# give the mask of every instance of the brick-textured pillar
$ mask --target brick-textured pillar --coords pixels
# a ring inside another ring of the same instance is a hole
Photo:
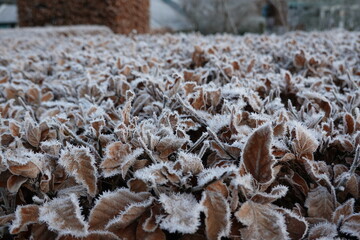
[[[149,6],[149,0],[17,0],[19,21],[19,26],[35,26],[58,25],[94,24],[99,25],[105,25],[111,28],[116,33],[122,33],[127,34],[136,29],[138,33],[145,33],[149,31],[149,23],[150,19]]]

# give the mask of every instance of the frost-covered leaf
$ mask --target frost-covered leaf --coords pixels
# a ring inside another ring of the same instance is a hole
[[[310,191],[305,202],[305,207],[307,207],[308,216],[311,217],[318,217],[323,218],[329,221],[331,221],[331,217],[335,208],[335,200],[325,187],[321,186],[318,186],[318,187]]]
[[[262,126],[255,130],[249,138],[244,148],[242,158],[242,162],[244,165],[247,172],[251,173],[255,180],[256,180],[260,183],[266,183],[272,180],[273,176],[273,171],[274,159],[271,153],[272,129],[269,124],[267,124]]]
[[[308,238],[309,240],[328,239],[335,239],[333,238],[337,236],[337,228],[335,224],[324,222],[325,223],[321,223],[314,226],[309,230]]]
[[[103,171],[103,175],[106,177],[110,177],[120,173],[121,173],[124,179],[129,168],[134,164],[138,157],[143,153],[143,149],[139,148],[135,149],[136,150],[131,150],[131,146],[129,144],[125,144],[121,142],[114,142],[107,146],[106,151],[106,156],[102,163],[101,163],[100,167]]]
[[[104,229],[107,224],[113,219],[121,213],[124,212],[127,207],[132,204],[144,202],[146,200],[150,197],[150,194],[145,192],[141,193],[137,193],[131,192],[128,189],[122,188],[112,192],[106,192],[102,194],[96,202],[90,213],[89,218],[89,224],[90,230],[99,230]]]
[[[212,181],[215,181],[225,176],[225,175],[229,175],[233,173],[238,170],[235,166],[228,166],[224,167],[217,167],[205,169],[198,175],[198,184],[199,186],[203,186],[207,184]]]
[[[153,202],[153,198],[150,197],[144,201],[130,204],[114,218],[106,225],[105,229],[106,229],[113,232],[119,231],[118,230],[126,228],[129,225],[142,215],[149,207]]]
[[[177,161],[181,164],[182,170],[185,173],[191,173],[195,175],[200,173],[204,168],[202,161],[197,155],[190,153],[186,153],[181,151],[178,155]]]
[[[297,155],[300,157],[304,156],[311,160],[308,156],[313,154],[317,149],[319,144],[318,142],[311,132],[304,127],[300,124],[296,124],[295,131],[296,135],[296,139],[294,141],[294,149]]]
[[[38,147],[41,139],[41,131],[40,129],[34,122],[30,117],[28,117],[25,123],[25,136],[28,142],[34,147]]]
[[[56,238],[56,240],[119,240],[121,239],[114,234],[110,232],[104,231],[93,231],[95,232],[90,232],[85,236],[80,237],[76,237],[71,235],[61,235]]]
[[[7,161],[8,168],[11,173],[15,175],[19,175],[25,177],[32,178],[36,178],[40,172],[42,165],[41,159],[43,158],[42,154],[36,153],[34,153],[24,148],[18,148],[15,150],[9,150],[5,152],[5,157]]]
[[[340,229],[341,232],[346,233],[357,238],[360,238],[360,213],[355,213],[357,214],[353,214],[344,219],[344,221]]]
[[[169,195],[161,194],[159,200],[161,203],[166,214],[161,220],[159,227],[172,233],[178,232],[181,233],[195,233],[200,225],[200,211],[202,210],[202,206],[198,203],[195,197],[191,194],[184,193],[180,194],[173,193]]]
[[[77,182],[83,185],[91,196],[95,196],[97,192],[97,170],[95,166],[95,160],[94,156],[90,152],[90,150],[86,147],[67,146],[67,148],[61,151],[61,155],[58,162],[60,165],[64,167],[67,173],[75,178]]]
[[[13,175],[9,177],[7,181],[7,190],[11,193],[17,193],[23,183],[25,183],[28,179],[28,178],[21,176]]]
[[[235,213],[236,218],[243,224],[247,227],[241,230],[241,235],[243,239],[269,239],[280,240],[289,239],[289,236],[286,227],[285,217],[280,213],[274,210],[272,206],[268,204],[259,204],[251,201],[247,201],[241,205],[240,209]]]
[[[352,214],[353,214],[354,210],[354,205],[355,201],[354,199],[350,199],[338,207],[337,207],[333,213],[332,218],[332,222],[337,225],[341,222],[346,218]]]
[[[308,229],[308,224],[305,218],[301,217],[292,211],[288,210],[290,209],[280,208],[276,207],[275,210],[283,214],[285,218],[285,222],[290,239],[303,239],[307,233]]]
[[[230,220],[230,210],[229,205],[224,197],[221,193],[217,192],[209,191],[205,191],[201,203],[204,207],[205,217],[206,235],[209,240],[214,240],[221,239],[221,237],[225,237],[229,236],[231,223]]]
[[[39,218],[39,206],[37,205],[25,205],[23,206],[18,206],[15,213],[15,219],[12,223],[11,227],[10,228],[10,233],[13,234],[17,234],[22,231],[26,231],[27,229],[26,227],[30,224],[37,223]]]
[[[270,193],[262,192],[258,192],[254,195],[252,196],[251,200],[254,202],[266,204],[267,203],[271,203],[275,201],[280,198],[284,197],[286,194],[288,190],[288,187],[282,185],[278,185],[274,187],[273,187]]]
[[[72,194],[66,197],[60,198],[56,198],[40,207],[39,216],[39,220],[46,223],[50,230],[56,231],[62,234],[70,234],[74,236],[83,236],[87,234],[88,225],[81,214],[81,209],[76,195]]]

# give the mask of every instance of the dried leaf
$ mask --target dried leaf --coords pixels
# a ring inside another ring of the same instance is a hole
[[[356,213],[349,216],[345,219],[340,229],[341,232],[348,234],[357,238],[360,238],[360,213]]]
[[[67,148],[61,151],[61,155],[58,162],[62,166],[63,166],[68,174],[74,177],[77,182],[83,185],[91,196],[95,196],[97,192],[97,170],[95,166],[95,160],[94,156],[90,152],[90,150],[86,147],[67,146]]]
[[[150,193],[135,193],[131,192],[127,189],[122,188],[112,192],[107,192],[103,193],[101,197],[96,201],[95,205],[91,211],[89,217],[89,230],[99,230],[104,229],[107,224],[118,215],[125,210],[127,206],[131,204],[140,203],[144,201],[150,197]]]
[[[26,231],[29,224],[37,223],[39,218],[39,206],[37,205],[29,204],[31,205],[19,206],[17,208],[15,214],[15,219],[12,224],[10,228],[10,233],[13,234],[17,234],[22,231]]]
[[[110,177],[121,173],[124,179],[129,168],[134,164],[137,159],[143,152],[143,150],[139,148],[131,151],[131,146],[128,144],[124,144],[121,142],[115,142],[107,146],[106,151],[106,156],[102,163],[101,163],[100,167],[103,171],[104,177]]]
[[[307,233],[308,228],[308,224],[304,218],[291,211],[287,209],[281,208],[276,208],[276,212],[277,211],[281,213],[285,216],[285,223],[287,227],[287,231],[289,234],[290,239],[303,239]]]
[[[309,208],[308,209],[308,216],[311,217],[318,217],[323,218],[329,221],[331,221],[331,217],[333,212],[335,209],[334,201],[335,201],[332,196],[325,187],[321,186],[318,186],[318,187],[310,191],[305,202],[305,207]]]
[[[182,194],[173,194],[167,195],[162,193],[159,198],[164,210],[167,214],[163,219],[162,217],[159,227],[172,233],[176,232],[183,233],[195,233],[200,225],[200,212],[202,208],[193,195],[184,193]]]
[[[294,147],[295,151],[299,157],[305,156],[306,157],[311,160],[313,159],[308,157],[309,153],[311,155],[315,152],[319,145],[317,141],[307,129],[299,124],[297,125],[296,126],[296,138],[294,141]]]
[[[37,148],[39,145],[41,138],[41,132],[39,128],[34,122],[34,121],[29,118],[28,118],[25,123],[25,136],[27,140],[32,146]]]
[[[285,217],[281,214],[273,209],[269,204],[262,205],[251,201],[246,201],[248,202],[243,203],[239,210],[235,214],[236,218],[243,224],[248,227],[241,230],[241,235],[243,239],[269,239],[280,240],[289,239],[289,237],[286,228]]]
[[[60,198],[56,198],[40,207],[39,218],[40,221],[47,223],[50,230],[56,231],[62,234],[69,234],[80,237],[87,234],[88,225],[81,214],[81,209],[77,198],[75,194],[70,194],[70,196]]]
[[[113,219],[106,225],[105,229],[106,229],[112,232],[116,232],[121,229],[123,229],[130,225],[132,223],[144,213],[149,207],[153,202],[153,198],[150,197],[144,201],[130,204],[122,211],[121,211],[119,215]]]
[[[230,223],[230,210],[229,205],[226,200],[222,194],[218,192],[210,191],[206,190],[203,195],[203,199],[202,199],[201,203],[204,207],[205,217],[206,235],[209,240],[214,240],[219,239],[222,237],[227,237],[230,232],[231,221]]]
[[[350,199],[344,203],[336,208],[336,209],[333,213],[332,217],[332,221],[334,224],[338,225],[346,218],[352,214],[353,214],[354,210],[354,205],[355,201],[354,199]]]
[[[350,134],[354,133],[355,129],[355,121],[353,117],[348,113],[346,113],[343,118],[344,123],[345,127],[344,131],[346,132],[344,133]]]
[[[309,240],[325,239],[334,239],[337,235],[337,229],[335,224],[327,223],[329,222],[326,222],[316,225],[310,229],[308,236],[308,237]]]
[[[263,184],[271,181],[273,177],[273,171],[274,159],[271,153],[272,129],[269,124],[267,124],[262,126],[255,130],[248,140],[244,148],[242,157],[242,161],[244,165],[247,172],[251,173],[254,179]]]
[[[11,193],[17,193],[23,183],[25,183],[28,179],[28,178],[21,176],[13,175],[9,177],[7,181],[7,190]]]
[[[270,193],[262,192],[258,192],[254,195],[253,195],[251,199],[253,202],[265,204],[267,203],[271,203],[275,201],[280,198],[284,197],[286,194],[288,190],[288,187],[281,185],[276,185],[278,186],[273,187]]]
[[[121,239],[114,234],[110,232],[104,231],[97,231],[95,232],[90,232],[85,236],[80,237],[76,237],[71,235],[61,235],[55,240],[119,240]]]

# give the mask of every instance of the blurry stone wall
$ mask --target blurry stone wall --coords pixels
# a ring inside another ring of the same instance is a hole
[[[149,0],[17,0],[19,21],[19,26],[36,26],[59,25],[84,25],[89,24],[104,25],[110,28],[116,33],[120,33],[127,34],[135,30],[139,33],[145,33],[149,31],[149,20],[150,16],[149,9]]]

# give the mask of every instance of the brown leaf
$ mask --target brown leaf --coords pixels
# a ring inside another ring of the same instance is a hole
[[[122,188],[112,192],[106,192],[96,201],[95,205],[91,211],[89,217],[89,230],[100,230],[105,228],[105,226],[121,212],[125,211],[126,207],[131,204],[139,203],[144,201],[150,197],[150,194],[145,192],[141,193],[135,193],[131,192],[127,189]]]
[[[26,91],[25,96],[26,101],[29,103],[35,104],[39,102],[40,96],[40,92],[38,88],[34,87],[30,88]]]
[[[10,121],[9,124],[9,128],[10,132],[13,137],[20,137],[20,134],[21,126],[18,122],[14,121]]]
[[[110,232],[104,231],[97,231],[95,232],[90,232],[85,236],[80,237],[76,237],[71,235],[64,235],[60,236],[55,240],[119,240],[121,239],[114,234]]]
[[[41,102],[43,102],[52,101],[54,98],[54,94],[52,92],[48,92],[44,94],[43,94],[41,98]]]
[[[57,237],[57,233],[53,232],[54,231],[49,230],[47,225],[43,223],[44,224],[33,224],[31,228],[31,237],[35,240],[45,240],[54,239]]]
[[[333,212],[335,209],[334,201],[335,201],[332,196],[325,187],[321,186],[318,186],[318,187],[310,191],[308,195],[304,205],[308,208],[308,216],[311,217],[318,217],[323,218],[329,221],[331,221],[331,217]]]
[[[130,156],[132,152],[131,147],[129,144],[125,144],[119,141],[120,142],[114,142],[107,146],[106,151],[106,155],[105,159],[101,162],[100,167],[103,171],[103,176],[107,177],[113,176],[120,173],[126,174],[124,173],[128,172],[121,169],[125,166],[127,170],[133,164],[136,159],[138,155],[129,157],[127,156]],[[139,155],[141,154],[140,152]]]
[[[205,209],[205,217],[206,235],[209,240],[216,240],[222,237],[227,237],[230,232],[231,221],[230,223],[230,209],[228,204],[226,200],[221,193],[206,190],[204,193],[202,203]]]
[[[334,224],[339,225],[341,221],[342,221],[349,216],[354,213],[354,205],[355,201],[354,199],[350,199],[338,207],[337,207],[332,216],[332,221]]]
[[[265,205],[252,202],[253,201],[248,201],[243,203],[239,210],[234,214],[239,221],[247,227],[241,230],[241,235],[243,239],[265,239],[282,240],[289,239],[285,223],[285,217],[281,214],[273,209],[270,204],[265,204]]]
[[[133,178],[127,181],[127,186],[129,187],[130,191],[138,193],[139,192],[146,192],[148,191],[148,187],[146,183],[143,180],[135,178]]]
[[[83,236],[87,232],[88,226],[81,214],[81,211],[78,200],[75,194],[70,194],[72,195],[60,198],[56,198],[40,207],[39,220],[43,222],[47,223],[50,230],[56,231],[62,234],[70,234],[74,236]]]
[[[219,193],[220,193],[226,200],[229,194],[229,191],[227,187],[223,182],[222,180],[219,180],[209,185],[205,188],[206,190]]]
[[[23,165],[11,165],[8,167],[9,171],[13,174],[18,175],[25,177],[32,178],[36,178],[40,172],[40,170],[38,166],[33,163],[33,162],[30,161]]]
[[[31,119],[28,119],[25,123],[25,135],[26,139],[32,146],[37,148],[39,145],[41,138],[41,132],[40,130]]]
[[[302,50],[301,53],[295,54],[293,63],[295,67],[299,68],[303,68],[305,66],[306,60],[305,56]]]
[[[244,148],[242,158],[243,163],[247,172],[251,173],[254,178],[260,183],[266,183],[272,180],[273,176],[273,169],[274,161],[273,157],[271,153],[272,129],[269,124],[267,124],[257,128],[249,138]]]
[[[13,214],[3,215],[5,216],[0,216],[0,225],[3,226],[9,223],[15,219],[15,214],[11,213]]]
[[[294,147],[296,154],[297,152],[298,157],[306,156],[310,154],[311,155],[315,152],[318,147],[318,143],[316,139],[313,137],[309,131],[299,124],[296,127],[296,138],[294,141]]]
[[[144,213],[149,207],[153,202],[153,198],[149,198],[141,202],[137,202],[132,204],[131,203],[122,211],[121,211],[119,215],[113,219],[107,224],[105,228],[110,231],[112,232],[116,232],[121,229],[123,229],[130,225],[132,223]]]
[[[154,232],[158,227],[157,217],[162,214],[161,210],[161,205],[155,203],[151,208],[150,212],[150,216],[147,217],[144,221],[142,225],[142,228],[147,232]]]
[[[28,179],[28,178],[21,176],[13,175],[9,177],[7,181],[7,190],[11,193],[17,193],[23,183],[25,183]]]
[[[12,224],[10,228],[10,233],[13,234],[17,234],[22,231],[26,231],[29,224],[37,223],[39,218],[39,206],[37,205],[29,204],[31,205],[18,206],[15,213],[15,219]]]
[[[258,192],[254,195],[253,195],[251,199],[253,202],[265,204],[267,203],[271,203],[275,201],[280,198],[284,197],[286,194],[288,190],[288,187],[282,185],[278,185],[274,187],[273,187],[270,193],[262,192]]]
[[[68,174],[74,177],[77,182],[83,185],[91,196],[95,196],[97,192],[97,170],[95,166],[95,159],[88,148],[84,147],[68,146],[67,148],[61,151],[61,155],[58,161],[59,165],[63,166]]]
[[[308,224],[304,218],[291,211],[287,209],[281,208],[276,208],[276,212],[277,210],[285,216],[285,223],[287,227],[287,231],[289,234],[290,239],[303,239],[303,238],[307,233],[308,228]]]
[[[345,133],[350,134],[354,133],[355,129],[355,121],[353,117],[348,113],[346,113],[343,118],[345,129],[344,128]]]
[[[143,215],[139,221],[136,231],[136,239],[139,240],[166,240],[166,236],[162,230],[158,228],[155,228],[154,231],[152,231],[150,232],[143,228],[143,225],[146,221],[146,215]]]
[[[360,236],[360,213],[356,213],[349,216],[345,219],[340,229],[341,232],[346,233],[353,236],[357,237],[359,240]]]
[[[309,240],[324,239],[334,239],[337,235],[337,229],[335,224],[327,223],[329,222],[323,222],[325,223],[320,223],[311,228],[309,232],[308,237]]]

